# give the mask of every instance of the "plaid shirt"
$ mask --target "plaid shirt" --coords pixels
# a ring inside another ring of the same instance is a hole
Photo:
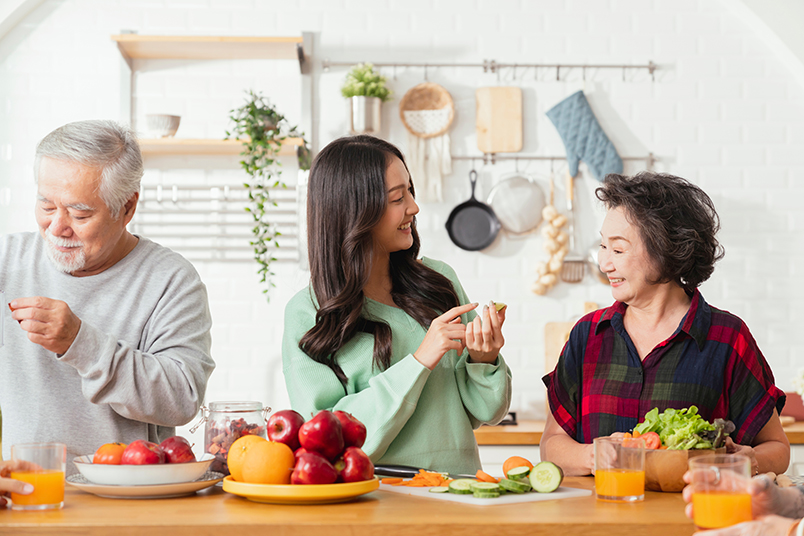
[[[553,416],[570,437],[581,443],[591,443],[593,438],[632,430],[652,408],[657,407],[660,412],[668,408],[680,409],[696,404],[702,417],[711,422],[716,418],[730,419],[735,425],[734,442],[748,445],[772,416],[775,407],[780,413],[786,399],[784,393],[775,386],[771,370],[744,322],[736,316],[708,305],[697,289],[692,296],[691,307],[672,336],[658,345],[641,361],[634,345],[624,327],[623,318],[627,305],[621,302],[586,315],[574,327],[560,357],[555,370],[543,378]]]

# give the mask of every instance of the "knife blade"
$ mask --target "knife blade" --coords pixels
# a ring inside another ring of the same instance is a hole
[[[375,465],[375,474],[391,477],[407,478],[411,478],[419,473],[419,469],[412,466],[396,465],[381,465]],[[438,471],[432,471],[428,470],[426,471],[439,473],[447,475],[448,478],[456,479],[457,478],[465,478],[476,479],[476,475],[453,473],[449,473]]]

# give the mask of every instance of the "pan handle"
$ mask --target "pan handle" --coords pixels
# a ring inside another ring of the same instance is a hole
[[[475,189],[477,181],[477,172],[473,169],[469,172],[469,176],[471,184],[471,199],[475,201]]]

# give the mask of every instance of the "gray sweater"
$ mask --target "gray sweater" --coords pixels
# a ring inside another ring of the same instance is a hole
[[[26,332],[11,318],[8,308],[0,312],[0,329],[4,330],[5,344],[0,350],[0,409],[3,415],[2,430],[3,459],[8,459],[11,445],[26,442],[61,442],[67,445],[68,475],[76,472],[72,457],[92,453],[102,444],[115,441],[129,443],[139,438],[159,442],[175,433],[175,427],[193,420],[204,398],[207,381],[215,365],[210,355],[210,318],[206,289],[192,265],[178,254],[143,237],[127,256],[99,275],[76,277],[57,271],[46,256],[42,238],[34,232],[0,236],[0,289],[5,290],[7,302],[20,297],[42,296],[64,301],[82,321],[78,336],[65,354],[57,355],[28,340]]]

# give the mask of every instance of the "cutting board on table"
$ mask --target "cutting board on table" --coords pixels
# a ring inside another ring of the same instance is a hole
[[[532,492],[519,494],[509,493],[493,499],[484,499],[474,498],[472,494],[436,493],[429,492],[429,488],[415,488],[400,486],[394,486],[380,483],[380,490],[395,493],[400,493],[423,498],[482,506],[504,505],[508,504],[554,500],[569,498],[591,496],[592,490],[563,487],[559,487],[556,491],[549,493],[542,493]]]
[[[476,90],[476,133],[478,149],[484,153],[494,153],[519,152],[523,147],[522,90],[518,87],[485,87]]]

